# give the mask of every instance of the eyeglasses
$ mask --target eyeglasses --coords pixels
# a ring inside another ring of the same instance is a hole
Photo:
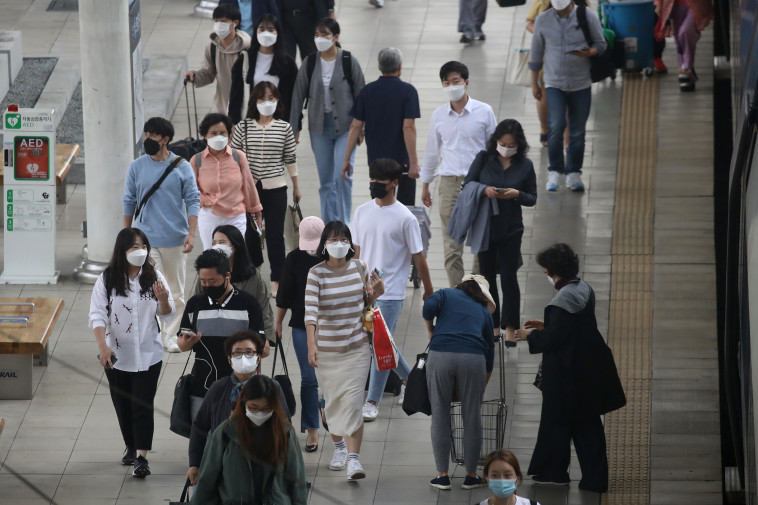
[[[258,355],[258,351],[248,350],[246,351],[232,351],[230,355],[234,358],[240,358],[244,355],[246,357],[250,358],[254,357]]]
[[[247,411],[254,413],[265,413],[265,414],[269,413],[273,411],[273,409],[269,407],[270,408],[261,409],[257,408],[253,407],[255,408],[247,408]]]

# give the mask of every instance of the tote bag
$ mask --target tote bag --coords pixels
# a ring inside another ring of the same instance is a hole
[[[190,437],[192,423],[191,408],[192,374],[185,374],[192,352],[190,351],[183,371],[175,386],[174,398],[170,415],[170,431],[187,438]]]
[[[409,416],[418,412],[431,416],[431,403],[429,397],[426,372],[426,362],[428,358],[428,353],[429,345],[425,352],[417,355],[416,363],[408,376],[406,387],[406,392],[402,407],[403,411]]]
[[[288,210],[285,216],[284,233],[287,244],[290,250],[293,250],[299,247],[299,226],[303,218],[299,203],[295,203],[288,206]]]
[[[525,47],[526,30],[524,30],[519,47],[513,48],[511,52],[507,67],[507,73],[506,80],[507,84],[515,86],[531,87],[532,83],[531,78],[531,72],[528,67],[528,63],[530,56],[530,49]]]
[[[398,353],[392,336],[383,318],[381,311],[379,307],[374,307],[372,312],[373,334],[373,343],[372,348],[374,356],[374,362],[378,371],[392,370],[398,366]]]

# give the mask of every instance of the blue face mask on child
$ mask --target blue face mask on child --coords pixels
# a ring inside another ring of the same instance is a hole
[[[515,492],[517,487],[515,479],[489,479],[489,488],[496,497],[503,498],[507,498]]]

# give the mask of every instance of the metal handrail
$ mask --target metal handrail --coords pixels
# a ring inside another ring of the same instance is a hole
[[[33,302],[2,302],[4,303],[0,303],[0,307],[5,306],[23,306],[27,307],[31,306],[32,308],[32,312],[33,314],[36,310],[36,304]]]

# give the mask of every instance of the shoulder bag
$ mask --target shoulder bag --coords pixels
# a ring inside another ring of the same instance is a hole
[[[418,354],[416,362],[409,375],[407,380],[405,396],[402,407],[402,410],[409,416],[419,412],[423,413],[427,415],[431,415],[431,405],[427,383],[426,368],[426,364],[428,357],[429,344],[423,353]]]
[[[613,60],[612,53],[609,45],[606,50],[601,54],[594,56],[590,58],[591,64],[591,79],[593,83],[601,81],[609,77],[615,77],[616,70]],[[588,46],[592,46],[592,39],[589,28],[587,18],[587,8],[583,5],[577,5],[577,20],[586,40]],[[606,39],[606,44],[609,42]]]
[[[528,67],[528,63],[530,56],[530,48],[525,47],[526,33],[526,28],[524,30],[519,47],[513,48],[508,61],[506,79],[507,84],[515,86],[531,87],[531,72]]]
[[[294,417],[297,405],[291,381],[289,375],[281,340],[277,339],[276,345],[274,349],[274,359],[272,368],[271,377],[278,382],[282,389],[289,411],[290,417]],[[282,366],[284,374],[279,376],[275,374],[277,358],[277,354],[281,354]]]
[[[170,430],[175,433],[186,438],[190,437],[192,423],[191,402],[191,394],[193,383],[193,378],[192,374],[185,374],[190,358],[192,354],[192,350],[190,350],[182,373],[175,386],[173,403],[170,415]],[[198,309],[193,314],[193,319],[194,331],[197,331]]]

